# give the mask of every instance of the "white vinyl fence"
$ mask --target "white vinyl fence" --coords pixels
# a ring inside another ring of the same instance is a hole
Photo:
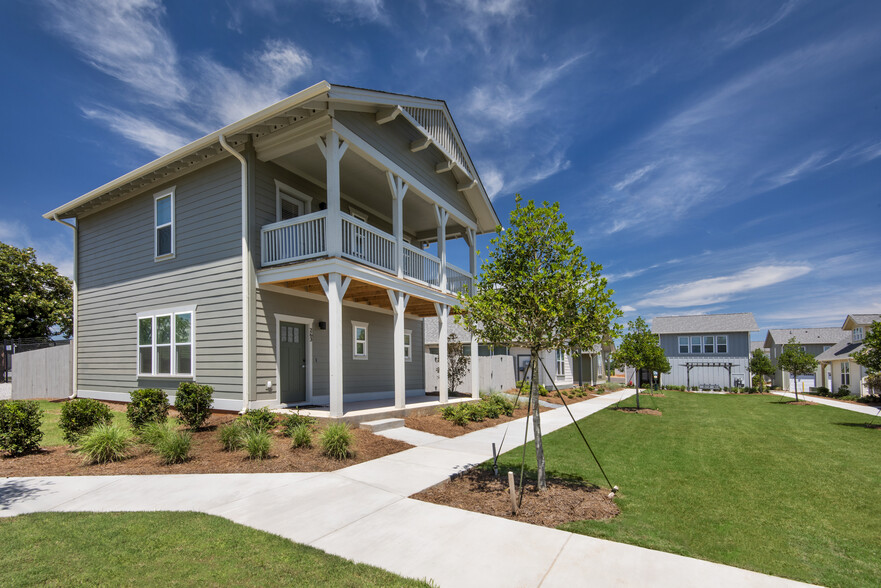
[[[13,375],[11,395],[12,399],[53,399],[67,397],[72,393],[72,346],[67,344],[30,351],[17,353],[12,356]]]
[[[478,358],[480,393],[504,392],[516,388],[516,383],[514,367],[514,358],[509,355],[500,355],[496,356],[482,356]],[[437,355],[425,353],[425,392],[438,392],[438,369],[439,360]],[[471,394],[470,364],[463,381],[455,391],[465,394]]]

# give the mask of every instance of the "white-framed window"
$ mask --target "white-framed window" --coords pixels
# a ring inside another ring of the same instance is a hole
[[[174,257],[175,251],[175,188],[154,194],[154,259],[158,260]]]
[[[687,354],[689,351],[689,338],[686,336],[680,336],[678,339],[679,349],[679,353],[683,354]]]
[[[709,336],[704,336],[704,353],[709,354],[715,353],[715,337],[711,335]]]
[[[556,352],[555,362],[556,364],[556,377],[565,377],[566,361],[566,356],[565,351],[561,349],[557,349]]]
[[[138,376],[193,377],[195,350],[194,335],[195,307],[182,308],[137,313],[137,339],[138,347],[137,370]]]
[[[806,347],[804,346],[799,346],[799,348],[801,352],[805,352],[806,351]]]
[[[353,359],[359,359],[366,360],[368,357],[368,323],[352,321],[353,331]]]
[[[853,342],[859,342],[863,340],[863,327],[857,327],[853,329]]]
[[[412,362],[412,330],[404,330],[404,353],[405,361]]]
[[[850,386],[850,373],[849,362],[843,362],[841,365],[841,385],[845,385]]]
[[[716,352],[721,354],[723,353],[727,353],[727,335],[720,335],[716,337]]]
[[[701,354],[701,336],[691,336],[691,354]]]
[[[312,197],[275,179],[276,191],[276,219],[278,222],[298,217],[311,212]]]

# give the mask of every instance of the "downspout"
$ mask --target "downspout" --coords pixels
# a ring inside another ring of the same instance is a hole
[[[68,399],[77,399],[78,387],[78,324],[77,320],[78,314],[78,230],[76,225],[62,220],[55,214],[53,220],[69,227],[73,230],[73,298],[72,321],[72,375],[71,379],[72,389]]]
[[[223,135],[219,135],[219,144],[241,163],[241,209],[242,223],[241,227],[242,283],[242,343],[243,347],[242,358],[242,413],[246,412],[249,407],[251,348],[251,323],[252,287],[249,268],[250,254],[248,240],[249,225],[248,210],[247,163],[245,157],[230,146]]]

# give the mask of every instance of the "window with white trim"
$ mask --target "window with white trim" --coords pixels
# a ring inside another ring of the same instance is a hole
[[[404,355],[405,361],[412,361],[412,330],[404,330]]]
[[[566,359],[565,351],[561,349],[556,349],[556,377],[565,377]]]
[[[710,335],[704,337],[704,353],[711,354],[715,353],[715,340],[714,336]]]
[[[716,337],[716,352],[721,354],[723,353],[727,353],[727,335],[720,335]]]
[[[841,365],[841,385],[845,385],[850,386],[850,377],[849,379],[850,373],[849,362],[843,362]]]
[[[276,221],[283,221],[298,217],[311,212],[312,197],[309,196],[275,179],[276,189]]]
[[[368,359],[368,323],[352,321],[353,329],[353,359]]]
[[[861,327],[857,327],[853,329],[853,342],[859,342],[863,340],[863,328]]]
[[[683,354],[687,354],[689,351],[689,338],[686,336],[681,336],[678,338],[679,348],[679,353]]]
[[[692,336],[691,339],[691,354],[701,354],[701,336]]]
[[[154,195],[154,258],[158,260],[173,257],[175,240],[174,213],[174,188],[167,191],[158,193]]]
[[[139,313],[137,317],[138,329],[138,376],[192,377],[194,360],[194,309],[181,309],[179,310],[159,311]]]

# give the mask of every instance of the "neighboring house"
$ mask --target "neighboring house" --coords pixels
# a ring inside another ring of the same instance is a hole
[[[822,353],[841,341],[844,335],[839,328],[801,328],[799,329],[769,329],[764,344],[770,351],[769,356],[776,369],[778,359],[791,339],[795,339],[795,345],[816,358]],[[798,391],[807,391],[812,387],[824,385],[819,365],[815,374],[799,376],[797,384]],[[772,384],[785,390],[795,391],[796,383],[791,382],[790,374],[778,368],[775,373]]]
[[[332,417],[342,416],[345,402],[384,399],[403,409],[407,395],[423,394],[422,317],[439,315],[446,324],[458,290],[471,287],[476,262],[475,235],[493,232],[499,221],[444,102],[321,82],[129,173],[44,215],[48,219],[75,219],[74,388],[80,396],[127,401],[131,390],[157,386],[173,396],[180,382],[194,380],[214,387],[214,408],[237,410],[265,406],[328,405]],[[464,238],[471,252],[468,271],[447,264],[447,239]],[[445,377],[440,399],[446,401]]]
[[[573,364],[573,375],[575,383],[581,385],[596,384],[606,380],[606,371],[603,360],[602,348],[602,344],[596,344],[589,350],[583,350],[581,354],[581,361],[579,362],[576,358]],[[615,349],[615,342],[611,342],[607,351],[610,355]]]
[[[759,330],[752,313],[735,313],[731,314],[717,314],[655,317],[652,322],[652,332],[658,335],[661,346],[671,366],[671,373],[661,375],[661,382],[667,385],[688,386],[692,388],[719,389],[735,386],[748,386],[750,381],[748,370],[750,347],[750,333]]]
[[[847,316],[841,328],[843,337],[839,342],[823,352],[816,358],[820,364],[820,381],[833,392],[839,392],[842,386],[846,386],[851,394],[862,396],[870,394],[870,390],[866,386],[864,380],[867,374],[866,369],[852,360],[852,354],[862,348],[864,339],[874,321],[881,321],[881,314],[852,314]]]

